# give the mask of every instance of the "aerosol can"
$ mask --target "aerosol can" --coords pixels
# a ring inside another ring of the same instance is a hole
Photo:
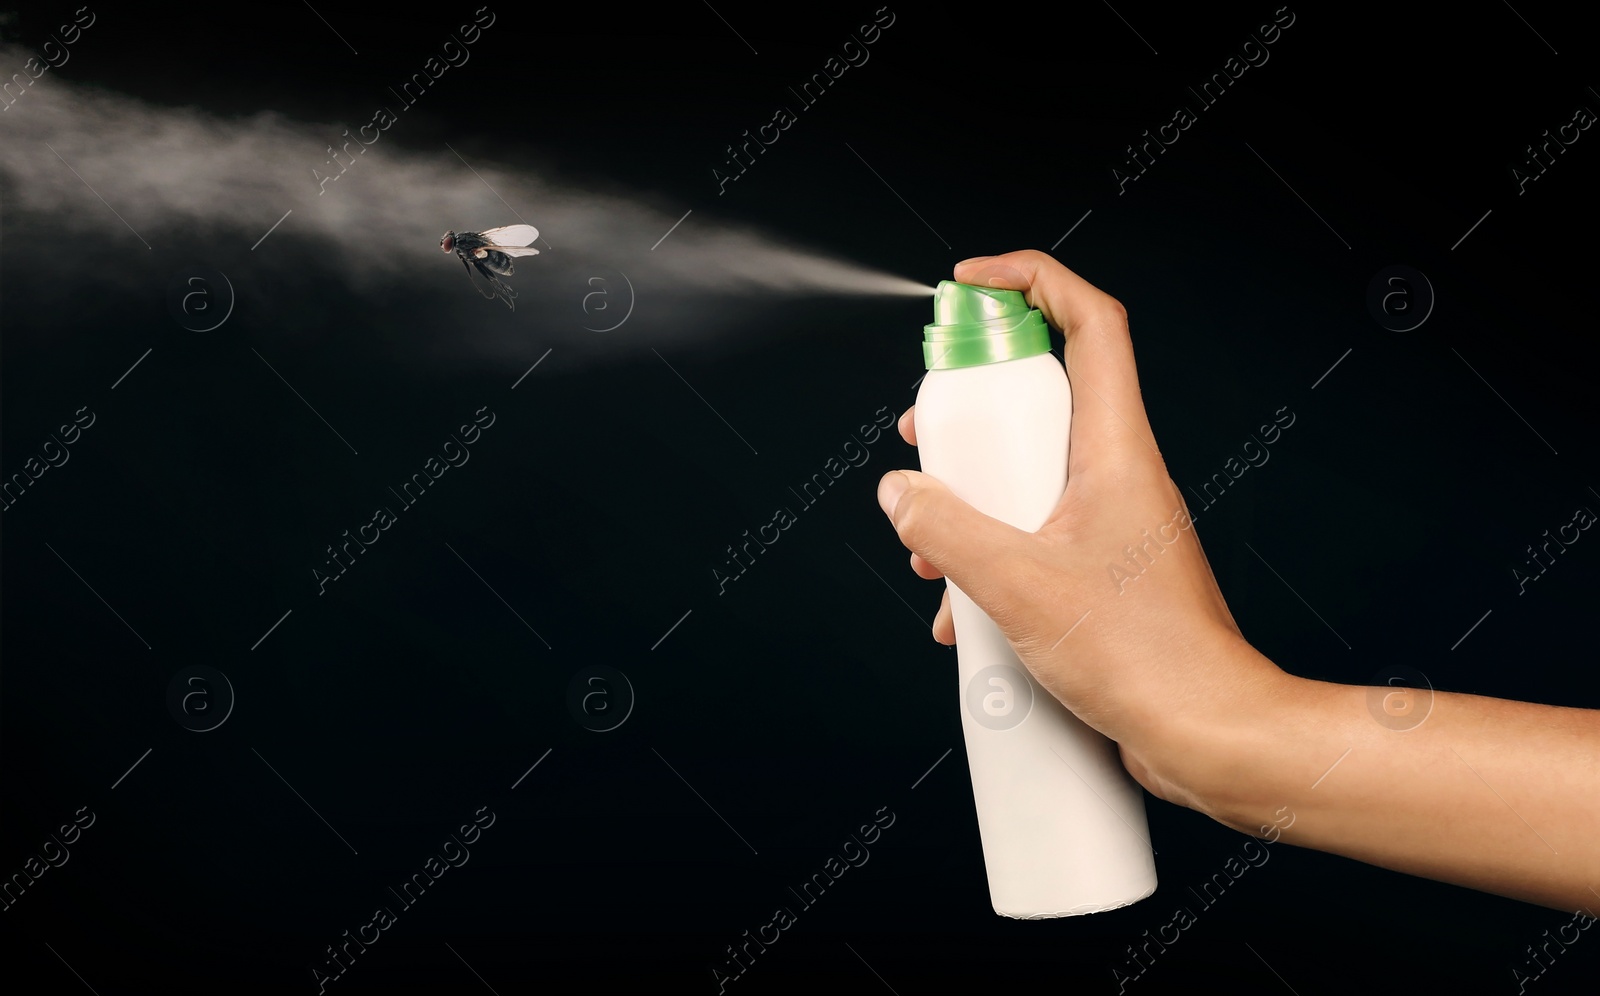
[[[947,581],[956,636],[962,722],[992,904],[1001,916],[1033,920],[1098,912],[1125,906],[1153,894],[1157,881],[1141,789],[1123,767],[1115,744],[1079,720],[1033,678],[993,621],[953,583]],[[934,294],[935,321],[925,327],[923,350],[927,371],[916,398],[915,421],[921,468],[981,512],[1026,531],[1038,530],[1053,512],[1067,485],[1072,394],[1065,368],[1050,351],[1050,331],[1039,310],[1029,308],[1022,292],[943,281]]]

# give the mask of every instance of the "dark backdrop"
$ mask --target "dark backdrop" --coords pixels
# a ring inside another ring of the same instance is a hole
[[[1528,545],[1599,502],[1590,339],[1597,132],[1583,131],[1532,181],[1526,147],[1599,103],[1592,35],[1561,5],[1477,3],[1440,13],[1380,5],[1291,6],[1269,53],[1125,185],[1128,155],[1275,13],[1271,5],[1053,5],[963,10],[958,18],[904,7],[854,66],[721,194],[712,169],[868,20],[869,5],[592,5],[576,10],[493,4],[494,25],[326,196],[309,177],[343,122],[361,122],[473,12],[445,6],[411,17],[328,0],[302,5],[104,9],[36,88],[119,94],[237,122],[265,110],[324,135],[304,148],[299,200],[252,205],[260,223],[174,224],[101,194],[115,175],[69,175],[95,121],[22,121],[34,93],[5,110],[0,245],[4,476],[65,450],[3,513],[0,872],[69,850],[0,915],[7,991],[314,992],[330,946],[387,906],[399,914],[327,992],[715,991],[733,946],[789,905],[799,916],[727,992],[1118,991],[1112,972],[1245,842],[1199,814],[1148,799],[1162,886],[1150,900],[1104,915],[1021,924],[991,912],[963,749],[952,653],[929,637],[940,585],[917,580],[872,495],[882,471],[915,464],[915,451],[888,433],[726,591],[712,571],[873,419],[913,403],[925,297],[737,293],[667,275],[659,258],[735,225],[929,285],[966,256],[1043,248],[1127,304],[1150,418],[1176,482],[1195,492],[1282,406],[1298,420],[1211,509],[1192,499],[1212,566],[1246,637],[1292,673],[1358,684],[1404,664],[1439,688],[1586,707],[1598,704],[1591,619],[1600,552],[1581,542],[1521,594]],[[1153,963],[1128,991],[1510,991],[1528,953],[1570,915],[1280,846]],[[648,232],[560,230],[524,202],[466,217],[429,215],[386,188],[385,170],[405,156],[450,156],[463,160],[448,184],[483,193],[467,162],[649,206],[667,222]],[[472,294],[434,239],[526,217],[549,242],[516,266],[517,310]],[[490,426],[325,592],[312,571],[476,414]],[[234,309],[220,328],[193,332],[170,314],[171,287],[195,265],[225,274]],[[876,815],[894,814],[870,855],[808,909],[790,893]],[[416,227],[406,246],[318,228],[336,194]],[[406,907],[392,894],[469,822],[488,815],[467,860]],[[1592,939],[1559,955],[1538,991],[1589,991],[1598,963]],[[72,7],[7,17],[8,51],[42,50]],[[1368,308],[1374,276],[1397,264],[1418,325]],[[172,146],[170,167],[203,176],[213,148]],[[387,256],[416,271],[374,283],[349,274]],[[30,161],[57,172],[47,198],[21,180]],[[93,423],[46,451],[74,416]]]

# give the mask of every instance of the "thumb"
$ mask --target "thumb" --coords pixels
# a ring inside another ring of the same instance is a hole
[[[977,510],[935,478],[915,470],[890,471],[879,481],[878,500],[904,545],[937,569],[986,613],[1014,641],[1026,641],[1047,589],[1035,550],[1037,537]]]

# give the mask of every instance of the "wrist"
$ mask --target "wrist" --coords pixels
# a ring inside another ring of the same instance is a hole
[[[1161,798],[1192,809],[1241,832],[1256,834],[1284,804],[1280,763],[1291,753],[1284,748],[1307,735],[1309,731],[1292,729],[1314,714],[1310,701],[1322,683],[1288,674],[1231,631],[1199,665],[1212,680],[1207,685],[1216,691],[1185,704],[1176,722],[1171,722],[1150,771]]]

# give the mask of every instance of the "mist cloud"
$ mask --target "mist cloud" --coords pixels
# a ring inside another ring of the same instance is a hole
[[[753,228],[731,225],[696,211],[654,252],[646,251],[683,216],[677,206],[550,183],[532,169],[479,160],[467,152],[472,169],[449,148],[421,152],[396,140],[408,123],[401,109],[388,130],[295,120],[272,110],[230,119],[195,108],[162,107],[111,91],[90,89],[49,70],[23,90],[15,82],[0,117],[0,182],[6,190],[6,227],[39,221],[99,252],[171,247],[184,242],[231,240],[248,247],[291,211],[250,262],[273,267],[275,243],[308,239],[325,247],[355,291],[376,293],[387,286],[463,278],[458,263],[441,259],[437,241],[446,229],[480,229],[524,221],[540,229],[542,256],[520,261],[512,285],[522,292],[539,266],[577,260],[638,271],[667,292],[701,299],[754,294],[929,294],[926,286],[805,249]],[[0,71],[21,70],[32,51],[0,43]],[[329,142],[340,155],[330,163]]]

